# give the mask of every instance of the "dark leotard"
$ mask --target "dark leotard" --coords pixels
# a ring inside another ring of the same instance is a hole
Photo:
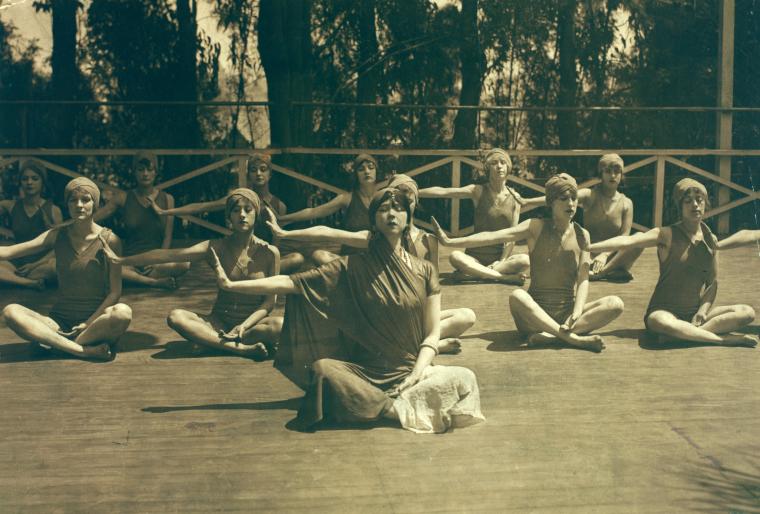
[[[368,207],[362,201],[359,191],[353,191],[351,195],[351,199],[349,204],[344,213],[342,225],[342,230],[357,232],[355,231],[368,230],[370,227]],[[341,254],[345,255],[363,252],[364,250],[344,245],[341,248]]]
[[[585,245],[583,230],[577,223],[573,222],[575,237],[569,237],[561,242],[560,237],[555,231],[552,221],[547,219],[543,223],[542,230],[530,254],[531,280],[528,292],[538,305],[558,323],[564,323],[573,310],[580,255],[582,249]]]
[[[691,321],[701,304],[700,299],[703,287],[710,284],[716,275],[716,245],[714,236],[705,223],[701,224],[703,239],[693,244],[681,224],[671,225],[672,238],[670,251],[665,261],[660,262],[660,275],[645,314],[645,323],[650,313],[656,310],[666,310],[682,320]]]
[[[100,237],[93,239],[83,251],[77,252],[72,246],[67,228],[62,228],[57,234],[54,247],[59,288],[58,297],[49,314],[64,330],[68,331],[74,326],[87,320],[103,302],[109,291],[109,264],[103,252],[103,245]],[[107,240],[110,234],[109,229],[102,229],[102,237]]]
[[[123,212],[123,218],[125,227],[124,248],[124,255],[129,256],[162,247],[165,230],[165,221],[149,206],[143,206],[139,201],[134,191],[127,191]],[[168,209],[168,196],[164,191],[159,191],[155,199],[156,204],[163,209]]]
[[[615,201],[610,204],[606,211],[603,202],[603,195],[599,193],[597,189],[593,189],[589,198],[588,204],[584,209],[584,226],[589,232],[591,241],[596,242],[603,241],[619,235],[622,227],[622,215],[619,217],[610,215],[614,209],[620,209],[620,206],[627,198],[624,194],[620,193]]]
[[[517,193],[510,189],[512,194],[508,193],[503,199],[499,199],[497,194],[489,187],[484,185],[482,194],[474,212],[474,232],[493,231],[512,227]],[[504,244],[474,248],[468,248],[465,253],[477,259],[481,264],[488,265],[501,258]]]
[[[15,202],[10,212],[10,228],[14,235],[15,243],[21,243],[26,242],[31,240],[38,236],[53,225],[53,216],[52,212],[53,204],[47,200],[42,203],[38,209],[31,217],[27,215],[22,202],[20,200]],[[48,252],[43,251],[30,255],[11,260],[12,264],[16,267],[33,262],[37,260]]]
[[[275,250],[270,245],[252,235],[249,245],[247,254],[239,256],[230,255],[224,239],[211,241],[210,244],[217,253],[228,276],[232,281],[263,278],[267,276],[271,268]],[[265,302],[267,296],[236,293],[220,289],[210,315],[221,323],[224,330],[229,330],[244,321]]]

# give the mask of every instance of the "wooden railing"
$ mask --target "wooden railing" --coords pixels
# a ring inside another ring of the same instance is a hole
[[[654,190],[652,202],[652,218],[654,226],[662,226],[665,204],[665,179],[668,165],[719,184],[724,203],[713,206],[704,217],[727,216],[731,210],[760,198],[760,193],[687,162],[682,158],[705,157],[727,158],[736,157],[760,157],[760,150],[673,150],[619,149],[615,150],[513,150],[509,153],[514,157],[571,158],[600,156],[606,153],[619,153],[628,163],[623,170],[626,175],[654,165]],[[364,152],[376,155],[411,156],[431,159],[426,164],[399,171],[415,177],[441,169],[449,169],[451,187],[462,186],[462,164],[478,169],[483,168],[476,151],[438,150],[288,148],[277,150],[205,149],[148,150],[160,156],[206,155],[219,160],[192,170],[157,185],[160,190],[178,186],[195,178],[229,166],[236,173],[239,186],[245,187],[247,178],[247,160],[252,152],[275,154],[342,155],[349,156]],[[22,158],[32,158],[50,171],[70,177],[80,176],[76,171],[49,161],[50,156],[85,157],[131,156],[141,150],[131,149],[54,150],[50,149],[0,149],[5,157],[0,158],[0,170]],[[272,171],[319,188],[338,194],[346,191],[332,184],[311,177],[295,169],[273,164]],[[455,234],[471,233],[472,227],[462,227],[460,221],[461,201],[453,198],[450,205],[450,231]],[[509,181],[541,194],[545,193],[542,185],[517,176],[509,176]],[[188,221],[221,233],[229,233],[228,229],[194,216],[182,216]],[[581,182],[579,187],[590,187],[600,182],[595,178]],[[741,197],[731,201],[727,191],[734,190]],[[119,190],[109,184],[99,183],[103,189]],[[648,227],[634,222],[634,228],[645,231]],[[420,222],[422,226],[430,227],[426,222]]]

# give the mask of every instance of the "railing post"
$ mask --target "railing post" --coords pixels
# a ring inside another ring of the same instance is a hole
[[[655,178],[654,204],[653,219],[653,226],[657,227],[661,227],[663,223],[664,192],[665,180],[665,164],[666,162],[663,156],[658,156],[656,165]]]
[[[452,234],[457,235],[459,234],[460,226],[460,200],[454,197],[451,201],[451,230]],[[455,157],[452,161],[452,170],[451,181],[452,187],[456,188],[461,187],[461,160],[459,157]]]
[[[718,107],[729,108],[733,107],[734,66],[735,0],[720,0],[720,46],[718,64]],[[733,116],[731,111],[718,111],[717,132],[716,136],[718,148],[724,150],[732,148],[732,128]],[[732,173],[731,168],[732,163],[731,156],[719,156],[716,161],[719,177],[730,181]],[[722,235],[728,234],[730,230],[730,213],[719,214],[717,232]],[[724,186],[718,188],[718,206],[723,205],[730,202],[730,190]]]
[[[238,187],[247,187],[247,165],[248,159],[242,156],[237,163],[237,168],[236,172],[238,177]]]

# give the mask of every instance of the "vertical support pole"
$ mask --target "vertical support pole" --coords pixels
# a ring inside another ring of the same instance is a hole
[[[248,159],[245,157],[241,157],[237,162],[237,170],[236,170],[238,181],[238,187],[247,187],[247,165]]]
[[[460,227],[460,201],[457,197],[451,200],[451,233],[458,236]],[[451,179],[452,187],[461,187],[461,160],[459,157],[455,157],[452,161],[452,172]]]
[[[653,219],[653,225],[660,228],[663,224],[664,200],[665,170],[665,164],[666,162],[663,156],[658,156],[656,164],[655,179],[654,204]]]
[[[718,106],[722,108],[732,108],[733,104],[734,46],[735,16],[735,0],[721,0],[720,28],[720,50],[718,62]],[[732,130],[733,116],[730,111],[718,111],[716,142],[719,149],[724,150],[732,150]],[[731,180],[731,156],[720,156],[716,158],[719,176],[724,179]],[[725,236],[730,230],[730,214],[728,212],[718,215],[718,233]],[[724,186],[720,186],[718,196],[718,206],[723,205],[730,202],[730,189]]]

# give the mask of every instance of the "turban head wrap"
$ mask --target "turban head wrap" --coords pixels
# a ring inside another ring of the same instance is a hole
[[[576,180],[573,177],[566,173],[560,173],[554,175],[548,179],[545,185],[546,203],[549,205],[560,196],[567,191],[571,191],[577,193],[578,188]]]
[[[388,185],[388,188],[394,188],[402,190],[406,189],[410,191],[413,195],[415,202],[418,202],[419,194],[419,190],[418,185],[415,180],[407,175],[403,174],[396,174],[391,180]]]
[[[684,178],[676,183],[673,190],[673,199],[680,214],[680,207],[685,197],[689,190],[695,189],[703,194],[706,200],[708,196],[707,190],[704,185],[694,179],[688,178]]]
[[[381,205],[386,201],[390,199],[392,203],[404,210],[407,214],[407,224],[410,224],[412,220],[411,216],[412,216],[410,205],[406,195],[397,189],[388,187],[377,191],[373,196],[368,209],[369,212],[370,224],[374,229],[375,226],[376,214]]]
[[[226,200],[225,211],[225,218],[229,220],[230,213],[241,198],[247,200],[253,205],[255,214],[259,216],[261,205],[261,201],[258,195],[253,190],[246,188],[237,188],[229,193]]]
[[[505,158],[506,162],[507,160],[508,173],[511,173],[513,166],[511,158],[506,150],[499,148],[495,148],[487,151],[483,159],[484,167],[490,158],[497,155]]]
[[[603,171],[607,169],[613,165],[618,165],[622,168],[624,168],[624,163],[622,158],[617,154],[605,154],[599,159],[598,166],[598,171],[600,175]]]
[[[264,164],[271,168],[271,157],[267,154],[254,153],[250,156],[248,160],[248,169],[251,170],[257,168],[260,164]]]
[[[67,204],[71,195],[76,190],[85,190],[92,198],[96,210],[100,202],[100,191],[97,185],[91,180],[85,177],[77,177],[69,182],[65,187],[64,192],[64,199]]]
[[[377,160],[372,156],[368,154],[360,154],[354,159],[353,166],[353,170],[355,173],[363,162],[372,162],[377,169]]]

